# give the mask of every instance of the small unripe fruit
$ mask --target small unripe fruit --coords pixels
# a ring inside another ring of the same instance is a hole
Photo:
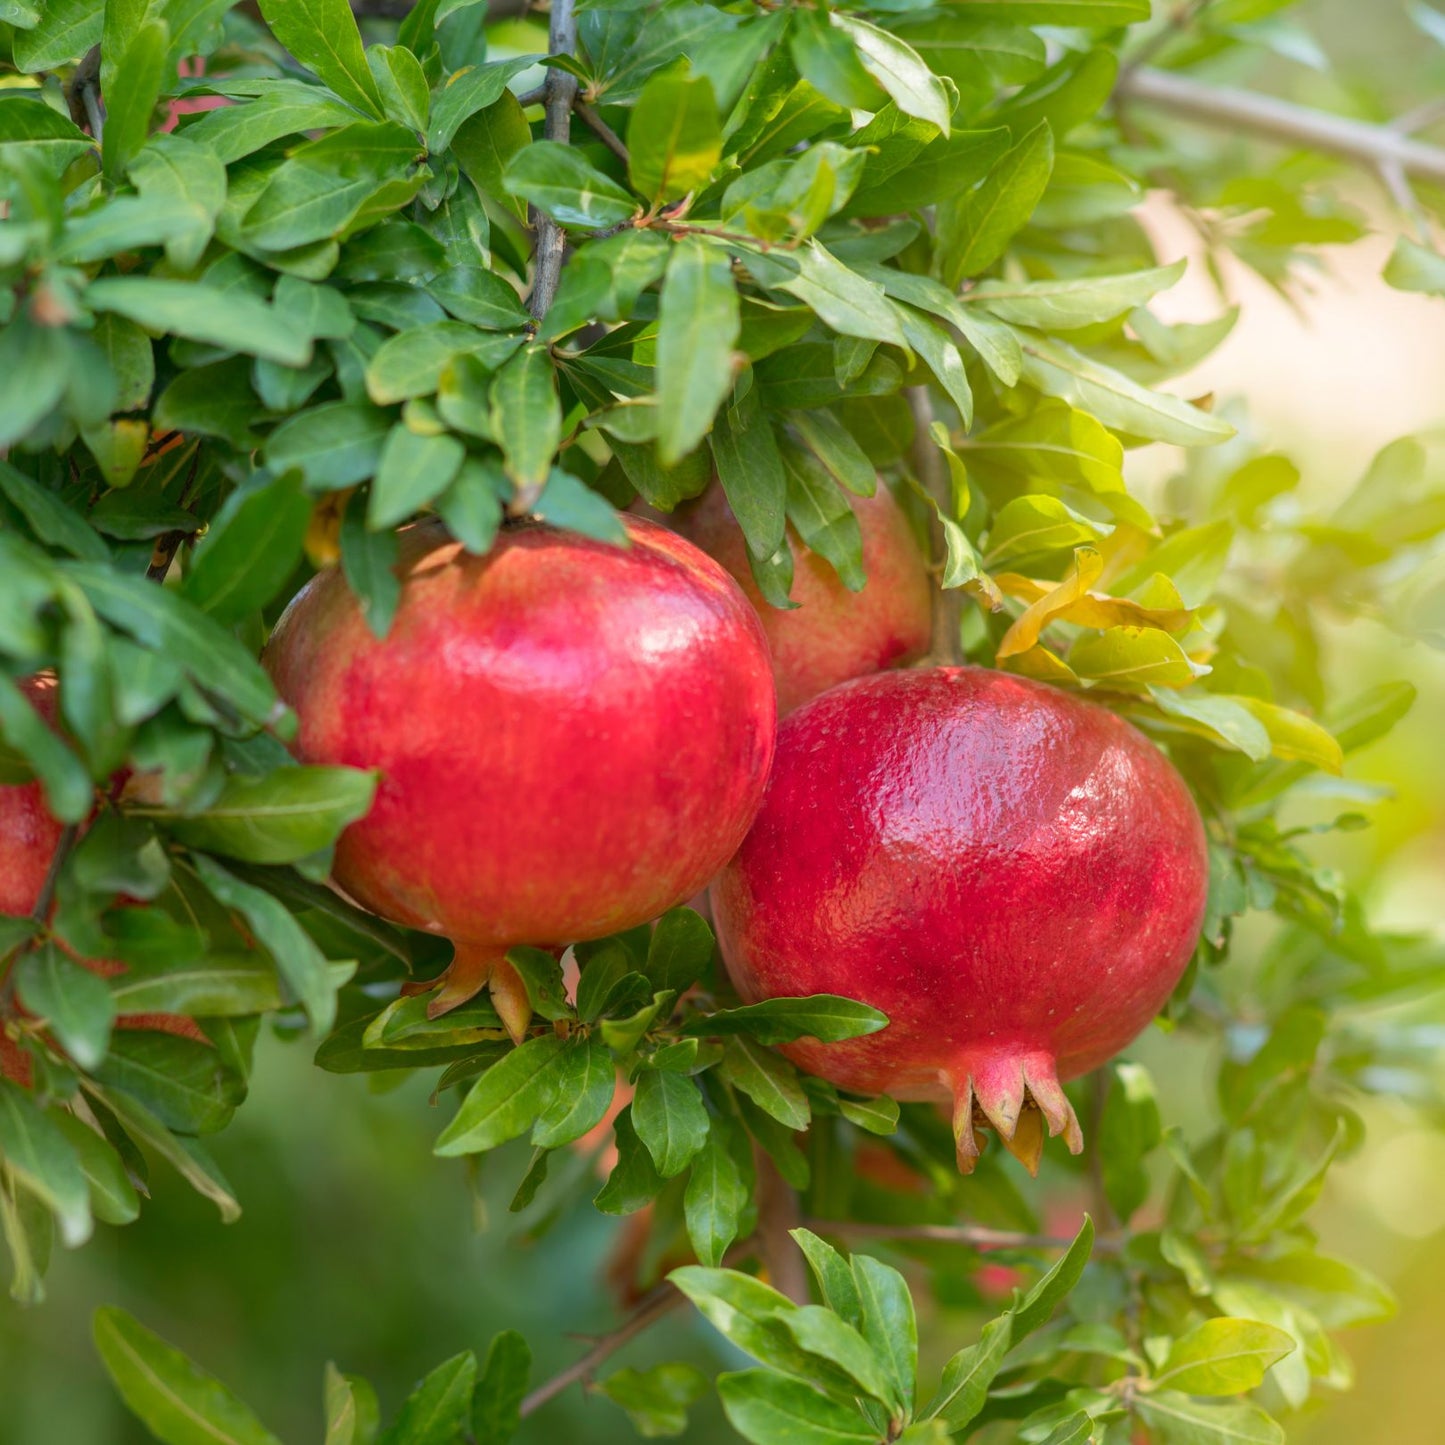
[[[379,769],[381,779],[371,813],[343,833],[336,848],[334,879],[348,895],[388,919],[450,937],[457,953],[432,1011],[442,1013],[490,982],[493,1002],[515,1036],[526,1026],[531,1005],[505,954],[514,945],[556,946],[598,937],[642,923],[698,892],[739,845],[759,805],[772,754],[776,713],[765,640],[755,614],[725,572],[684,539],[643,519],[628,517],[628,547],[613,546],[532,522],[506,528],[486,557],[468,555],[434,522],[401,533],[401,599],[388,637],[376,639],[341,574],[325,570],[303,589],[279,622],[264,657],[280,693],[299,715],[296,752],[303,761]]]
[[[890,1025],[875,1035],[831,1044],[805,1040],[784,1047],[796,1064],[849,1090],[915,1100],[952,1100],[959,1165],[971,1171],[989,1124],[1032,1171],[1041,1157],[1044,1126],[1079,1152],[1078,1121],[1059,1083],[1102,1064],[1133,1039],[1166,1001],[1192,954],[1202,922],[1208,875],[1204,830],[1188,789],[1159,749],[1114,714],[1050,687],[984,668],[940,668],[879,674],[826,692],[784,721],[765,803],[746,841],[713,887],[714,918],[727,968],[745,1000],[827,992],[861,999],[888,1014]]]
[[[866,583],[860,592],[850,592],[829,562],[789,536],[794,559],[793,609],[775,608],[765,600],[753,577],[745,542],[720,486],[713,485],[697,501],[680,506],[667,523],[721,563],[739,584],[761,617],[772,655],[780,715],[785,715],[819,693],[850,679],[918,659],[929,647],[931,590],[924,556],[888,486],[881,479],[872,498],[847,497],[860,525]]]

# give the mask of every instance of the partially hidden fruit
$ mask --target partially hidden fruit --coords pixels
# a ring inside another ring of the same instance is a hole
[[[393,625],[384,641],[370,633],[355,597],[338,571],[323,571],[295,598],[277,625],[264,658],[280,693],[299,715],[297,754],[304,761],[379,769],[380,783],[371,813],[343,833],[336,848],[334,880],[346,893],[379,915],[451,938],[456,956],[430,1008],[444,1013],[490,983],[493,1004],[515,1037],[525,1028],[531,1011],[524,985],[504,955],[515,945],[555,946],[600,937],[645,922],[699,891],[739,845],[759,805],[772,754],[776,715],[766,644],[755,614],[726,573],[684,539],[643,519],[625,518],[629,546],[613,546],[532,522],[506,527],[486,557],[469,556],[434,522],[402,531],[398,572],[403,588]]]
[[[720,486],[713,485],[697,501],[682,505],[668,523],[721,563],[737,581],[758,612],[770,644],[780,716],[841,682],[920,658],[929,648],[931,591],[926,561],[903,513],[885,483],[880,481],[872,498],[847,497],[860,526],[866,583],[860,592],[849,592],[830,563],[789,535],[794,562],[791,609],[774,608],[764,598],[753,577],[745,542]]]
[[[745,1000],[830,992],[861,999],[888,1014],[890,1025],[872,1036],[829,1044],[805,1039],[783,1049],[799,1066],[850,1090],[914,1100],[952,1100],[959,1168],[972,1170],[989,1124],[1032,1171],[1038,1167],[1045,1128],[1080,1151],[1079,1121],[1060,1085],[1112,1057],[1148,1024],[1182,975],[1201,930],[1208,874],[1203,824],[1185,784],[1159,750],[1119,717],[1052,688],[995,671],[964,667],[887,673],[845,684],[800,709],[782,724],[768,794],[752,831],[713,889],[714,916],[725,962]]]
[[[37,780],[20,784],[0,785],[0,915],[22,917],[34,913],[40,903],[50,869],[65,830],[46,805],[42,786]],[[158,1030],[201,1041],[206,1038],[191,1019],[175,1014],[147,1013],[124,1015],[117,1019],[117,1027]],[[38,712],[53,728],[56,724],[57,688],[55,677],[46,674],[22,680],[18,685]],[[30,1083],[30,1056],[0,1029],[0,1075],[25,1085]],[[125,965],[115,960],[78,958],[83,967],[105,978],[125,972]]]

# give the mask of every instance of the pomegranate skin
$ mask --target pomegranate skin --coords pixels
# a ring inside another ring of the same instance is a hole
[[[280,694],[299,714],[296,752],[303,761],[375,768],[382,774],[372,811],[342,834],[335,855],[335,883],[364,906],[388,918],[450,937],[457,955],[432,1009],[442,1013],[491,981],[493,1000],[515,1035],[531,1010],[504,955],[514,945],[555,946],[597,937],[647,921],[702,889],[741,842],[759,806],[773,750],[776,710],[765,638],[751,608],[724,570],[679,536],[640,518],[626,517],[630,547],[612,546],[532,522],[506,529],[486,557],[469,556],[434,522],[401,533],[402,597],[388,638],[374,638],[340,572],[323,571],[295,598],[277,625],[264,658]]]
[[[1208,874],[1204,829],[1187,787],[1158,748],[1115,715],[1050,687],[992,670],[964,667],[885,673],[839,686],[801,709],[784,722],[765,803],[744,845],[713,886],[713,914],[727,969],[745,1000],[828,992],[861,999],[888,1014],[890,1026],[875,1035],[831,1044],[804,1039],[783,1049],[799,1066],[852,1091],[954,1102],[960,1168],[972,1169],[987,1122],[1032,1169],[1039,1163],[1044,1125],[1080,1149],[1078,1122],[1058,1083],[1100,1065],[1132,1040],[1165,1002],[1191,956],[1202,923]]]
[[[33,912],[40,898],[51,860],[64,832],[63,825],[51,815],[45,803],[42,785],[37,780],[20,784],[0,786],[0,915],[24,916]],[[17,685],[37,711],[53,728],[57,704],[55,677],[44,675],[20,680]]]
[[[793,609],[777,609],[767,602],[754,581],[744,540],[720,486],[711,486],[697,501],[678,508],[668,524],[721,563],[735,579],[759,614],[771,650],[780,717],[838,683],[922,658],[930,645],[931,591],[925,560],[902,511],[882,480],[872,498],[846,496],[860,524],[866,585],[859,593],[849,592],[830,563],[789,536],[794,559]]]

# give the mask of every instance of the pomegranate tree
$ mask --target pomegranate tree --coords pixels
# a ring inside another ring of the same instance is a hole
[[[770,645],[780,714],[785,714],[837,683],[920,658],[929,646],[931,590],[924,556],[888,486],[881,481],[872,497],[845,496],[859,523],[867,584],[859,593],[848,590],[830,563],[789,535],[794,562],[791,609],[774,607],[766,601],[753,576],[746,545],[720,486],[712,486],[697,501],[678,508],[668,523],[722,564],[737,581],[758,612]]]
[[[377,768],[381,779],[371,814],[345,831],[337,845],[334,878],[347,894],[384,917],[451,938],[456,955],[430,1007],[444,1013],[489,984],[500,1016],[517,1036],[531,1013],[525,987],[504,956],[516,944],[552,946],[598,937],[647,921],[698,891],[738,847],[759,805],[774,745],[775,705],[765,640],[755,614],[726,572],[685,540],[643,519],[627,518],[625,548],[526,522],[506,529],[488,556],[470,556],[436,523],[422,523],[401,534],[401,601],[386,639],[374,637],[341,573],[322,571],[291,603],[272,636],[265,659],[280,692],[299,714],[297,752],[304,761]]]
[[[1208,873],[1203,826],[1184,782],[1156,747],[1115,715],[1043,685],[994,671],[964,667],[881,674],[832,689],[785,720],[764,807],[742,848],[713,887],[714,913],[728,969],[746,999],[828,992],[859,998],[888,1014],[891,1024],[877,1035],[828,1044],[804,1039],[785,1050],[798,1065],[850,1090],[917,1100],[952,1099],[959,1168],[970,1171],[988,1124],[1032,1171],[1038,1167],[1045,1126],[1078,1153],[1082,1143],[1078,1120],[1060,1085],[1111,1058],[1146,1026],[1180,978],[1201,930]]]

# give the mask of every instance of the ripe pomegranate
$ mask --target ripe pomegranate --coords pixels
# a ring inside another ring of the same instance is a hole
[[[919,1100],[952,1098],[959,1167],[971,1171],[989,1123],[1032,1172],[1041,1156],[1044,1124],[1076,1153],[1083,1146],[1077,1119],[1060,1085],[1111,1057],[1145,1028],[1182,974],[1201,926],[1208,877],[1203,827],[1187,788],[1159,750],[1114,714],[1046,686],[991,670],[962,667],[887,673],[843,684],[785,720],[764,807],[740,851],[713,886],[714,917],[727,968],[745,999],[830,992],[864,1000],[888,1014],[891,1024],[876,1035],[830,1044],[805,1039],[783,1049],[797,1064],[847,1089]]]
[[[336,847],[334,880],[347,894],[382,916],[452,938],[456,956],[430,1009],[445,1013],[489,982],[494,1005],[515,1037],[531,1016],[526,991],[504,954],[517,944],[552,946],[599,937],[646,921],[697,892],[737,848],[759,806],[774,746],[775,704],[765,641],[757,619],[727,574],[684,539],[643,519],[627,517],[628,547],[612,546],[531,521],[507,527],[486,557],[469,556],[433,521],[401,532],[401,600],[388,638],[376,640],[340,572],[324,570],[289,604],[264,655],[279,692],[300,716],[296,753],[305,761],[379,768],[381,782],[370,815],[347,829]]]
[[[18,917],[33,913],[39,903],[54,855],[65,828],[48,810],[39,781],[15,785],[0,785],[0,915]],[[175,1014],[141,1013],[117,1018],[117,1027],[158,1030],[204,1042],[205,1037],[192,1020]],[[56,725],[57,687],[55,676],[45,674],[23,680],[17,685],[52,728]],[[29,1055],[0,1031],[0,1075],[27,1086],[31,1075]],[[88,970],[105,978],[124,972],[125,965],[111,959],[77,959]]]
[[[678,508],[668,524],[716,559],[733,575],[758,612],[769,642],[781,716],[837,683],[921,658],[929,646],[931,590],[924,557],[887,485],[881,482],[872,498],[847,497],[860,525],[867,583],[860,593],[849,592],[830,564],[789,535],[794,558],[793,609],[779,609],[767,604],[752,576],[746,545],[720,486],[710,487],[698,500]]]

